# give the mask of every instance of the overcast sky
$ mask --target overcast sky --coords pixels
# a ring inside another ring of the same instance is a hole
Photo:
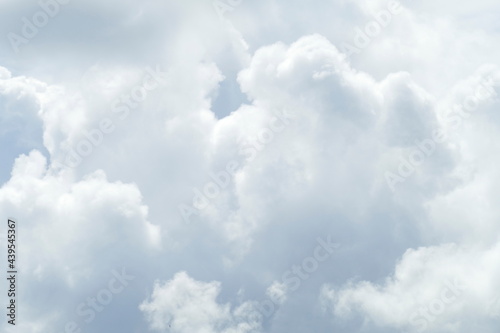
[[[365,333],[418,332],[492,333],[500,330],[500,130],[500,3],[496,0],[458,1],[327,0],[304,1],[292,0],[0,0],[0,253],[6,258],[6,223],[9,216],[18,222],[18,315],[15,328],[2,318],[0,331],[20,333],[137,333],[154,332],[191,333],[312,332]],[[5,283],[0,286],[2,309],[8,302]],[[6,260],[0,266],[6,275]]]

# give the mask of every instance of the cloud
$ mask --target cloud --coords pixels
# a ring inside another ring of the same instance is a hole
[[[201,332],[242,333],[255,331],[260,325],[250,317],[252,307],[250,303],[244,303],[235,308],[228,304],[218,304],[217,299],[220,293],[220,283],[215,281],[206,283],[192,279],[186,272],[179,272],[170,280],[163,283],[156,282],[150,299],[140,304],[140,310],[146,315],[152,329],[162,332]]]
[[[66,294],[72,293],[77,297],[84,297],[105,274],[114,268],[135,266],[137,253],[144,255],[158,250],[160,229],[148,221],[147,207],[142,204],[140,193],[135,185],[118,182],[110,183],[102,171],[97,171],[76,182],[69,171],[56,172],[48,167],[46,158],[36,150],[27,155],[22,155],[16,159],[11,178],[0,190],[0,209],[5,212],[15,212],[19,236],[17,242],[23,253],[19,260],[22,279],[18,286],[26,291],[20,298],[21,309],[34,323],[40,320],[33,310],[44,303],[48,317],[44,324],[51,325],[63,312],[70,317],[75,306],[73,298],[67,299]],[[67,305],[66,309],[54,305],[58,303]],[[46,328],[55,326],[42,326]]]
[[[457,331],[461,332],[472,328],[478,323],[485,325],[492,319],[497,318],[498,288],[497,284],[499,268],[494,259],[498,256],[499,244],[497,243],[491,247],[483,248],[461,247],[455,244],[447,244],[408,250],[397,264],[394,273],[382,283],[363,282],[353,282],[339,288],[327,287],[322,291],[322,297],[330,300],[335,316],[347,318],[353,313],[358,313],[378,326],[414,332],[425,330],[427,332]]]
[[[7,38],[1,39],[0,96],[0,154],[2,158],[0,210],[20,220],[21,310],[30,321],[21,322],[21,332],[63,331],[70,320],[92,332],[143,330],[190,332],[267,332],[338,331],[361,332],[417,331],[424,326],[432,332],[494,331],[500,304],[497,299],[498,211],[495,199],[498,195],[498,55],[497,2],[484,0],[458,8],[450,2],[401,2],[402,9],[360,52],[347,56],[341,48],[389,6],[387,1],[273,2],[241,1],[221,19],[210,1],[130,1],[69,3],[15,56]],[[318,238],[327,234],[343,245],[291,293],[282,275],[309,256]],[[113,270],[124,268],[137,277],[119,297],[87,324],[75,309],[108,287]],[[31,17],[40,7],[38,3],[2,1],[0,32],[22,30],[22,16]],[[130,100],[153,70],[161,74],[161,83],[143,98]],[[68,156],[89,147],[79,163],[68,163]],[[267,303],[270,315],[260,322],[255,317]],[[458,282],[464,289],[457,295],[450,288]],[[390,185],[388,172],[398,178]]]

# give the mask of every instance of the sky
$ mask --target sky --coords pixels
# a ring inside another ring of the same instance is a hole
[[[9,323],[8,283],[0,284],[1,333],[145,333],[271,333],[336,332],[341,333],[498,332],[500,325],[500,175],[498,171],[500,144],[500,2],[492,0],[457,1],[299,0],[105,0],[0,0],[0,251],[2,276],[7,276],[8,219],[16,220],[16,324]]]

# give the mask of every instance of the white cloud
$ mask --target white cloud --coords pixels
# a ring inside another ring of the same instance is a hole
[[[115,330],[155,328],[160,331],[198,332],[385,331],[417,330],[422,325],[420,308],[442,300],[442,290],[458,276],[465,286],[462,294],[427,325],[434,332],[494,331],[500,303],[495,299],[498,279],[498,204],[498,95],[479,100],[467,115],[456,111],[486,79],[498,92],[498,55],[497,2],[485,0],[459,7],[450,2],[401,2],[403,9],[368,45],[348,58],[339,51],[343,42],[352,41],[358,27],[365,27],[379,10],[388,8],[387,1],[241,2],[221,20],[210,1],[129,1],[69,3],[15,57],[6,38],[0,41],[0,124],[1,172],[0,211],[21,221],[22,305],[30,324],[23,323],[22,331],[62,331],[67,320],[81,320],[73,309],[106,283],[111,269],[124,266],[138,274],[131,287],[84,329],[97,332]],[[282,273],[309,254],[316,237],[328,234],[344,245],[292,294],[282,282]],[[447,137],[391,192],[385,173],[394,172],[440,128]],[[123,116],[115,108],[148,74],[148,67],[165,71],[165,82]],[[229,163],[237,163],[233,175],[187,224],[179,212],[179,204],[192,205],[196,189],[204,192],[228,167]],[[3,1],[0,5],[0,32],[21,30],[22,18],[40,9],[37,3]],[[77,147],[105,118],[115,126],[75,168],[65,166],[68,152]],[[259,325],[251,319],[261,300],[271,298],[279,307]],[[333,311],[321,315],[318,304]],[[144,290],[155,288],[146,302]]]
[[[496,262],[499,252],[499,244],[485,248],[462,247],[452,244],[408,250],[396,266],[394,274],[383,283],[372,283],[367,281],[353,282],[334,291],[331,286],[322,290],[323,297],[332,301],[334,315],[346,318],[353,312],[358,312],[378,326],[394,328],[407,331],[448,332],[460,332],[469,330],[479,323],[485,324],[498,316],[492,306],[498,303],[498,276],[500,268]]]
[[[251,316],[252,307],[250,303],[244,303],[237,307],[233,307],[229,304],[218,304],[217,299],[220,293],[220,283],[215,281],[206,283],[192,279],[186,272],[179,272],[172,279],[163,283],[156,282],[150,300],[147,300],[140,305],[140,310],[145,313],[152,329],[162,332],[202,332],[238,333],[253,332],[261,326]]]

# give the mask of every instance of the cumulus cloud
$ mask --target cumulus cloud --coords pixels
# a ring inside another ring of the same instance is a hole
[[[468,331],[479,324],[485,325],[498,317],[498,275],[499,269],[496,263],[499,247],[498,243],[491,247],[483,248],[460,247],[454,243],[408,250],[396,265],[394,274],[387,278],[384,283],[374,283],[366,281],[352,283],[337,289],[327,285],[322,292],[322,297],[330,300],[334,315],[345,318],[353,313],[360,313],[377,326],[390,327],[407,331],[446,332]],[[488,332],[494,332],[493,327]]]
[[[22,155],[16,159],[10,180],[0,189],[0,209],[4,212],[16,212],[15,217],[18,222],[18,247],[22,236],[22,265],[23,282],[18,285],[26,290],[26,294],[20,296],[21,311],[25,311],[27,317],[34,322],[41,320],[33,312],[34,308],[44,305],[48,316],[44,321],[44,325],[53,325],[62,312],[70,310],[65,315],[71,317],[73,309],[66,309],[55,306],[53,302],[74,307],[72,300],[65,297],[69,292],[81,297],[92,290],[112,269],[134,266],[139,252],[143,255],[158,250],[160,229],[147,220],[147,207],[142,204],[140,193],[135,185],[118,182],[110,183],[102,171],[97,171],[76,182],[69,171],[55,172],[47,167],[47,160],[41,153],[35,150],[28,155]],[[55,326],[41,326],[42,331],[47,329]]]
[[[225,1],[225,12],[217,12],[212,1],[130,1],[67,3],[16,53],[6,37],[0,41],[0,148],[1,166],[0,211],[19,220],[21,312],[19,329],[23,332],[64,331],[68,323],[93,332],[116,330],[175,332],[319,332],[330,331],[369,332],[414,331],[447,332],[494,331],[498,320],[498,211],[495,199],[498,195],[498,65],[497,2],[484,0],[458,8],[451,3],[392,1],[269,2]],[[341,246],[291,291],[284,278],[296,264],[312,258],[318,237],[328,235]],[[40,3],[4,1],[0,4],[0,31],[22,33],[23,23],[41,9]],[[77,312],[81,304],[100,306],[122,268],[136,278],[89,322]],[[397,4],[399,9],[378,32],[361,36]],[[345,44],[365,38],[368,44],[347,55]]]
[[[204,332],[239,333],[252,332],[259,328],[260,324],[254,320],[258,319],[250,317],[252,307],[250,303],[244,303],[235,308],[228,304],[218,304],[217,299],[220,293],[221,286],[219,282],[208,282],[196,281],[185,272],[179,272],[170,280],[163,283],[156,282],[150,299],[140,304],[140,310],[144,312],[152,328],[161,332]]]

